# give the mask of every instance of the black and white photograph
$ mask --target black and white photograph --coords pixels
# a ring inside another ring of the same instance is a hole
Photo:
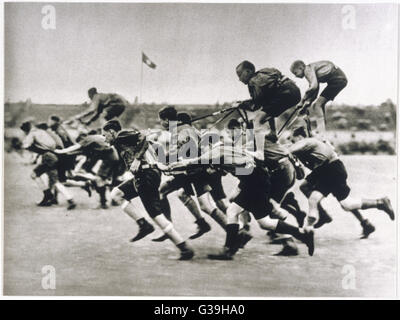
[[[397,116],[399,93],[399,4],[378,2],[356,3],[202,2],[3,2],[3,46],[4,57],[3,162],[3,295],[10,297],[86,297],[258,299],[315,299],[394,299],[398,298],[398,203]],[[170,315],[172,311],[161,306],[154,314]],[[240,315],[245,311],[233,305],[229,312]],[[217,304],[210,312],[218,314]]]

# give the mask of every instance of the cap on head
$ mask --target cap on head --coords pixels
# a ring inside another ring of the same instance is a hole
[[[243,69],[247,69],[253,71],[251,72],[255,72],[255,68],[254,64],[246,60],[242,61],[236,68],[236,70]]]
[[[291,65],[290,70],[292,73],[295,69],[299,68],[303,68],[305,67],[305,63],[301,60],[298,60],[294,61]]]
[[[104,124],[102,129],[105,131],[112,130],[116,131],[117,132],[121,131],[122,128],[120,122],[117,120],[109,120]]]
[[[182,113],[178,113],[177,116],[177,121],[182,123],[184,124],[188,124],[190,125],[192,121],[192,118],[189,113],[183,112]]]
[[[97,89],[94,87],[93,87],[88,90],[88,94],[90,98],[94,96],[96,93],[97,95]]]
[[[159,111],[159,115],[160,119],[172,121],[177,121],[177,111],[174,106],[173,106],[170,105],[163,108]]]
[[[295,136],[293,137],[300,136],[307,137],[307,133],[305,127],[301,126],[294,128],[292,135]]]

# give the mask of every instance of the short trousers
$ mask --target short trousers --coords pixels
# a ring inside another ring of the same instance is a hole
[[[306,177],[306,181],[310,184],[311,190],[318,191],[324,195],[325,197],[331,194],[336,197],[338,201],[341,201],[348,197],[350,190],[349,186],[347,184],[347,172],[341,160],[335,160],[335,161],[328,163],[323,164],[315,169]]]
[[[149,215],[153,218],[162,213],[164,206],[160,197],[159,188],[161,180],[161,176],[160,172],[156,169],[145,169],[135,174],[134,178],[127,180],[116,187],[124,193],[123,198],[129,201],[138,196],[139,196],[142,202],[144,207]]]
[[[231,201],[238,205],[242,208],[252,213],[257,220],[266,217],[272,210],[272,206],[270,202],[270,196],[271,186],[270,177],[268,173],[265,169],[255,168],[253,171],[253,173],[247,176],[242,176],[238,177],[240,181],[239,186],[240,191],[236,197]]]
[[[125,110],[125,108],[126,108],[124,104],[114,104],[110,106],[108,106],[105,110],[105,114],[104,118],[108,121],[114,118],[116,118],[120,116]]]
[[[138,196],[138,194],[134,186],[133,178],[130,179],[125,181],[118,185],[117,188],[123,193],[123,197],[124,199],[129,201],[133,199]]]
[[[321,93],[320,95],[329,101],[330,100],[334,100],[334,99],[347,85],[347,79],[345,75],[341,69],[337,68],[335,72],[332,74],[331,78],[327,81],[327,85]]]
[[[274,170],[270,173],[271,177],[271,190],[270,197],[279,203],[283,200],[283,198],[286,193],[294,184],[296,179],[295,170],[291,162],[288,160],[282,163],[278,169]]]
[[[160,192],[164,194],[168,194],[183,188],[185,193],[190,196],[200,196],[206,193],[211,191],[211,187],[208,184],[208,178],[206,173],[200,172],[202,173],[190,174],[192,175],[182,174],[177,175],[172,179],[167,181],[161,186]]]
[[[161,181],[161,174],[159,170],[155,169],[145,169],[135,174],[133,180],[134,186],[142,202],[144,207],[149,215],[153,218],[162,213],[163,213],[164,206],[160,197],[159,189]]]
[[[38,177],[45,173],[46,173],[52,170],[56,170],[58,165],[58,159],[57,155],[52,152],[45,152],[45,153],[41,155],[41,163],[37,166],[33,170],[36,175]]]
[[[60,182],[65,182],[67,178],[66,176],[66,172],[73,169],[75,165],[76,156],[74,155],[58,155],[58,162],[57,166],[58,178]]]

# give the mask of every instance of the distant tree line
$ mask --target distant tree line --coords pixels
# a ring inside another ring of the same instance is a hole
[[[331,106],[327,107],[327,130],[333,130],[356,131],[392,131],[396,129],[396,106],[392,101],[389,100],[377,106],[353,106],[344,104]],[[88,104],[76,105],[48,104],[34,104],[29,100],[25,102],[11,103],[9,102],[5,103],[5,127],[12,127],[17,126],[24,118],[33,116],[38,121],[46,121],[50,114],[55,114],[59,115],[65,119],[70,117],[86,108]],[[122,116],[121,120],[125,126],[135,126],[139,128],[143,128],[154,127],[158,125],[158,110],[162,108],[166,104],[143,104],[131,104]],[[184,111],[190,113],[193,119],[213,112],[228,107],[229,103],[222,104],[218,103],[211,105],[176,105],[177,111]],[[213,125],[218,118],[214,117],[210,117],[195,123],[198,128],[207,128]],[[280,121],[284,122],[293,110],[289,110],[281,117]],[[236,112],[217,127],[222,127],[231,117],[239,117]]]

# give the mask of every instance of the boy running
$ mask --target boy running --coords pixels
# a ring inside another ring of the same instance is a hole
[[[359,209],[363,209],[376,208],[387,213],[392,221],[395,217],[390,200],[386,197],[378,199],[359,199],[350,196],[350,188],[347,183],[347,172],[343,163],[339,158],[334,149],[330,144],[322,141],[314,137],[307,137],[306,131],[304,127],[299,127],[293,131],[291,139],[293,143],[288,150],[299,159],[311,172],[306,178],[300,189],[305,194],[308,199],[309,205],[309,212],[306,219],[306,231],[312,233],[318,218],[325,219],[320,215],[321,209],[320,202],[331,193],[337,199],[344,210],[352,212],[356,211],[355,215],[360,221],[363,227],[367,220],[364,220],[358,212]],[[322,226],[323,222],[319,224]]]

